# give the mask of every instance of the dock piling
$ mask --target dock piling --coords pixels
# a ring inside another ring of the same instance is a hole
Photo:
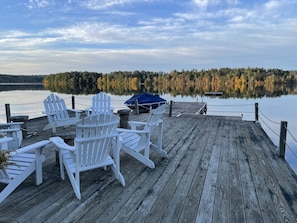
[[[174,101],[170,100],[169,109],[169,117],[173,116],[172,115],[172,108],[173,102]]]
[[[75,96],[72,95],[72,109],[75,109]]]
[[[255,103],[255,121],[258,122],[259,118],[259,110],[258,103]]]
[[[281,124],[280,128],[280,132],[279,149],[279,156],[283,158],[285,158],[286,141],[287,129],[287,123],[286,121],[282,121]]]
[[[6,118],[8,124],[11,116],[10,108],[10,104],[5,104]]]

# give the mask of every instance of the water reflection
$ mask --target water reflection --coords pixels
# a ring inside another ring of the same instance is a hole
[[[44,86],[40,83],[36,84],[31,84],[33,83],[29,84],[19,83],[20,84],[15,83],[11,84],[5,83],[6,84],[0,83],[0,92],[3,91],[7,91],[24,90],[45,90]]]
[[[203,95],[188,96],[178,95],[175,96],[168,93],[163,93],[161,97],[168,101],[199,102],[203,101],[207,103],[208,107],[207,115],[239,116],[248,121],[255,120],[255,103],[259,103],[259,120],[262,127],[277,148],[279,144],[280,121],[288,121],[287,147],[286,154],[286,160],[297,174],[297,141],[297,127],[296,110],[297,94],[286,95],[279,92],[273,97],[266,95],[256,98],[224,97],[207,97]],[[19,86],[15,87],[9,86],[0,86],[0,123],[6,122],[5,109],[5,104],[10,104],[12,115],[29,115],[29,118],[39,117],[44,115],[43,100],[51,91],[44,89],[39,86]],[[91,99],[94,94],[83,94],[75,96],[76,109],[84,109],[91,105]],[[109,94],[112,99],[112,104],[115,110],[126,108],[124,101],[131,97],[132,94],[120,95]],[[61,97],[65,99],[67,106],[71,107],[71,94],[56,93]]]

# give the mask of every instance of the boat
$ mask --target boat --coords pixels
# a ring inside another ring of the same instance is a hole
[[[136,104],[135,106],[136,101],[137,99],[137,101],[139,112],[143,113],[148,112],[152,109],[154,109],[161,105],[166,104],[167,102],[166,100],[162,98],[157,94],[142,93],[142,94],[133,95],[130,99],[126,100],[124,104],[131,109],[134,110],[136,109]]]
[[[223,94],[223,92],[205,92],[205,94],[203,95],[208,96],[222,96]]]

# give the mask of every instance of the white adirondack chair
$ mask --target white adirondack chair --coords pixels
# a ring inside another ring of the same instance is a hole
[[[168,106],[165,104],[155,109],[151,110],[148,118],[147,122],[140,122],[130,121],[129,124],[131,127],[131,129],[125,129],[119,128],[117,129],[120,134],[120,140],[122,144],[121,149],[133,157],[147,166],[151,168],[155,168],[154,162],[149,158],[150,148],[156,151],[163,157],[167,157],[167,153],[162,148],[162,125],[163,123],[162,116]],[[158,140],[157,145],[151,142],[151,133],[157,128],[158,134]]]
[[[9,142],[11,142],[14,140],[12,139],[14,138],[10,137],[4,136],[6,137],[1,137],[0,140],[0,152],[3,150],[8,150],[9,146],[8,147]]]
[[[0,167],[0,183],[8,184],[4,188],[0,193],[0,203],[12,193],[25,179],[35,171],[36,173],[36,185],[40,185],[43,181],[42,176],[42,162],[44,161],[44,157],[42,154],[42,148],[51,142],[48,140],[44,140],[16,150],[11,152],[10,153],[9,163],[13,163],[6,167]],[[32,153],[33,150],[36,153]]]
[[[60,150],[59,154],[60,164],[61,178],[65,180],[64,167],[65,167],[77,199],[81,199],[80,184],[80,172],[103,167],[111,166],[112,169],[117,179],[125,186],[125,181],[120,171],[120,160],[119,158],[120,148],[118,136],[116,129],[119,123],[119,117],[112,114],[98,114],[97,116],[93,115],[85,118],[78,123],[76,129],[76,136],[74,142],[74,146],[70,146],[65,143],[61,137],[53,137],[49,140]],[[110,156],[111,147],[114,155]]]
[[[92,106],[87,108],[86,111],[87,116],[100,114],[101,113],[113,113],[114,108],[111,105],[111,97],[106,94],[102,92],[99,93],[92,97]]]
[[[7,145],[7,149],[6,147],[2,149],[4,149],[15,150],[21,146],[22,141],[23,137],[22,135],[21,126],[24,123],[22,122],[13,122],[9,123],[1,123],[0,126],[0,135],[2,135],[2,137],[6,137],[11,138],[14,140],[9,140],[6,145]],[[3,146],[5,146],[4,144]],[[0,149],[1,151],[1,147]]]
[[[44,131],[45,130],[52,128],[52,132],[55,133],[57,127],[64,127],[72,125],[75,125],[80,119],[80,115],[81,111],[80,110],[72,109],[68,109],[66,106],[64,99],[61,98],[54,94],[50,94],[43,102],[44,102],[45,112],[45,114],[47,114],[48,121],[49,123],[44,127]],[[71,111],[75,112],[75,116],[70,118],[69,111]]]

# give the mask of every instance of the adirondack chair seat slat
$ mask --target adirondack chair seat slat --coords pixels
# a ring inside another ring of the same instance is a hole
[[[36,155],[33,153],[27,153],[25,154],[17,154],[13,156],[13,161],[16,162],[21,161],[23,163],[30,162],[36,158]]]
[[[140,139],[140,136],[136,133],[122,133],[120,136],[122,141],[125,142],[125,145],[133,150],[138,151],[138,152],[142,150],[142,148],[140,147],[138,147],[138,143]]]
[[[38,142],[16,150],[11,152],[10,153],[11,157],[8,161],[14,164],[9,165],[3,169],[0,169],[0,183],[8,184],[4,188],[0,193],[0,203],[16,189],[25,179],[35,171],[36,181],[36,185],[42,184],[42,163],[45,158],[42,154],[42,148],[51,142],[48,140],[45,140]]]
[[[20,175],[25,171],[28,169],[32,170],[33,172],[35,168],[35,159],[31,159],[33,160],[31,162],[27,162],[26,165],[21,164],[23,163],[18,162],[14,163],[17,165],[13,165],[13,166],[6,169],[7,174],[9,175],[10,179],[14,179]]]

